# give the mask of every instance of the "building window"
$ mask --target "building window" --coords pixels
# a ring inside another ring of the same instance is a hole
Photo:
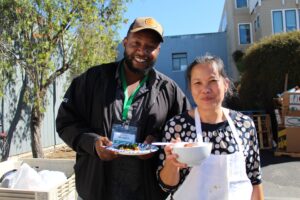
[[[172,71],[184,71],[187,67],[187,53],[173,53],[172,56]]]
[[[257,24],[255,25],[257,25],[257,29],[261,28],[260,27],[260,16],[258,14],[257,18],[256,22],[257,20]]]
[[[260,27],[260,18],[259,14],[256,18],[256,20],[254,22],[254,27],[255,33]]]
[[[236,0],[236,8],[247,8],[248,7],[247,0]]]
[[[275,34],[277,33],[288,32],[292,31],[297,30],[297,15],[296,10],[275,10],[277,11],[272,11],[273,27],[273,33]],[[299,17],[300,19],[300,16]]]
[[[286,10],[285,13],[286,28],[286,32],[297,30],[296,14],[296,10]]]
[[[240,24],[238,25],[239,29],[239,43],[242,44],[250,44],[252,42],[251,37],[251,27],[249,23],[245,24]]]
[[[279,33],[284,32],[283,27],[283,20],[282,11],[273,11],[273,32],[275,33]]]

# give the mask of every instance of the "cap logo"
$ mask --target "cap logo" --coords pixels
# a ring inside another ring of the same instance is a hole
[[[147,18],[146,20],[145,18],[145,24],[149,26],[156,27],[157,25],[155,21],[151,18]]]

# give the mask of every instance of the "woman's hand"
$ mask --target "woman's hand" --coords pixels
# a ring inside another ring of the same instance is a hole
[[[180,175],[180,169],[185,168],[187,168],[187,164],[178,162],[177,157],[178,159],[178,155],[173,153],[173,150],[172,152],[174,145],[182,140],[179,139],[181,138],[176,138],[176,140],[172,140],[171,143],[173,144],[168,145],[164,148],[165,156],[165,160],[164,165],[161,171],[160,172],[160,177],[163,183],[170,186],[175,186],[179,183]]]
[[[187,168],[187,164],[183,163],[182,163],[177,160],[178,156],[177,154],[173,153],[173,148],[176,144],[176,143],[180,142],[180,138],[178,142],[177,138],[176,140],[172,141],[171,140],[172,144],[168,145],[164,148],[165,156],[166,156],[165,159],[165,165],[170,165],[170,167],[172,166],[176,168],[180,168],[178,170],[183,168]]]
[[[100,136],[96,142],[95,145],[95,147],[97,154],[101,160],[103,160],[107,161],[112,160],[118,156],[118,153],[113,151],[107,150],[106,147],[112,145],[112,142],[106,137],[104,137]]]

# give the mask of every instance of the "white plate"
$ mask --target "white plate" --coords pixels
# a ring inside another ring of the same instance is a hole
[[[156,152],[159,148],[153,145],[147,144],[138,143],[140,150],[121,150],[117,148],[114,146],[107,147],[107,149],[112,151],[119,152],[117,153],[121,155],[134,156],[145,155],[151,153]]]
[[[172,144],[171,142],[153,142],[152,145],[159,146],[164,146]]]

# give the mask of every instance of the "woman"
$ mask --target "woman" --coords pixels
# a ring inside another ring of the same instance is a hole
[[[166,146],[160,156],[161,164],[157,172],[160,185],[164,190],[172,194],[168,198],[178,200],[187,199],[199,199],[203,200],[210,199],[214,200],[225,199],[231,200],[240,199],[245,199],[259,200],[263,199],[263,193],[261,181],[261,175],[259,150],[255,127],[251,118],[239,112],[221,107],[226,93],[230,93],[230,82],[224,70],[224,64],[220,58],[207,55],[196,59],[187,69],[187,79],[194,101],[197,106],[194,110],[190,110],[174,117],[168,121],[165,127],[163,141],[169,141],[174,142],[183,141],[190,142],[201,139],[205,142],[212,142],[213,144],[211,155],[200,165],[189,169],[185,163],[181,163],[176,160],[178,155],[172,153],[172,148],[173,144]]]

